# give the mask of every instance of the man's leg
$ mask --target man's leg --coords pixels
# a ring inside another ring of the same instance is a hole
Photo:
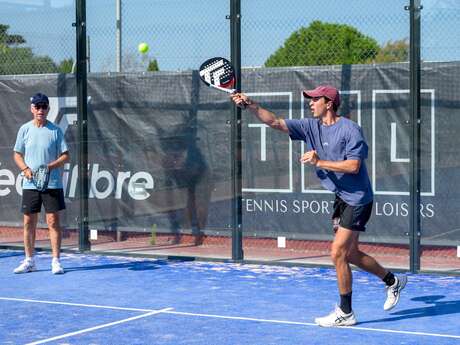
[[[336,269],[337,280],[340,297],[340,306],[335,308],[335,310],[330,314],[324,317],[316,318],[315,321],[318,325],[324,327],[347,326],[352,326],[357,322],[351,306],[352,296],[352,274],[348,259],[348,254],[355,238],[358,236],[357,232],[342,227],[338,227],[331,249],[331,257]]]
[[[407,282],[407,277],[403,275],[397,277],[391,272],[382,267],[374,258],[359,250],[359,231],[357,236],[354,240],[348,256],[349,262],[358,267],[377,276],[385,282],[387,289],[387,298],[384,305],[384,310],[390,310],[398,303],[401,291],[403,290]]]
[[[357,235],[353,238],[353,241],[348,254],[348,261],[352,264],[360,268],[365,271],[373,274],[382,279],[387,275],[388,271],[379,264],[374,258],[359,250],[359,232],[356,232]]]
[[[24,223],[23,228],[24,226],[24,246],[26,258],[32,258],[34,254],[35,241],[36,227],[38,219],[38,213],[33,213],[29,214],[24,214],[23,219]]]
[[[64,194],[62,189],[48,189],[42,194],[46,215],[46,221],[48,226],[53,258],[51,267],[53,274],[62,274],[64,271],[59,261],[61,246],[61,241],[62,235],[61,233],[59,212],[65,208]]]
[[[36,270],[34,259],[35,236],[38,217],[38,213],[25,213],[23,217],[24,225],[23,224],[24,232],[23,230],[24,244],[25,258],[18,267],[15,268],[13,272],[17,274],[32,272]]]
[[[60,255],[61,241],[62,237],[61,233],[59,217],[59,212],[54,212],[52,213],[46,213],[46,220],[49,230],[49,232],[53,258],[59,259]]]
[[[349,294],[352,290],[352,274],[348,259],[348,254],[356,238],[358,237],[359,233],[342,227],[339,227],[336,232],[334,240],[332,244],[331,251],[331,257],[333,262],[336,269],[337,278],[339,293],[342,295]]]
[[[53,258],[52,259],[51,269],[53,274],[63,274],[64,270],[61,265],[59,259],[60,255],[61,243],[62,236],[60,227],[59,214],[58,212],[53,212],[49,213],[46,213],[46,220],[48,225],[52,250],[52,254]]]

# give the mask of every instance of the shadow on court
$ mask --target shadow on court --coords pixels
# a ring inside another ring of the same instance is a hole
[[[3,258],[13,257],[20,256],[24,256],[24,253],[20,252],[14,252],[8,253],[10,252],[3,252],[5,253],[0,252],[0,259]]]
[[[147,261],[141,261],[121,263],[105,264],[89,266],[65,267],[66,273],[77,271],[105,270],[110,269],[118,269],[123,268],[134,271],[143,271],[154,270],[158,269],[162,266],[168,265],[168,262],[164,260],[152,261],[145,260]]]
[[[162,262],[142,261],[140,262],[117,263],[115,264],[106,264],[89,266],[85,266],[69,267],[64,265],[65,272],[66,274],[75,271],[88,271],[97,270],[118,269],[123,268],[134,271],[142,271],[155,270],[160,268],[160,267],[168,264],[166,261]],[[51,268],[40,268],[45,266],[41,262],[37,269],[32,273],[51,271]],[[22,253],[18,255],[23,255]],[[15,256],[14,254],[10,256]]]
[[[427,295],[429,296],[416,297],[411,299],[412,301],[421,302],[425,302],[426,304],[430,304],[430,306],[415,308],[407,309],[391,313],[391,317],[381,319],[371,320],[360,322],[360,324],[370,323],[385,322],[396,321],[415,318],[431,317],[433,316],[453,314],[460,313],[460,300],[452,301],[439,301],[445,297],[444,295]]]

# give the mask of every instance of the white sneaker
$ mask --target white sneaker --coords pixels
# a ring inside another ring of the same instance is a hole
[[[64,270],[62,266],[61,265],[59,260],[53,259],[51,266],[53,275],[54,274],[63,274],[64,272]]]
[[[16,274],[20,274],[25,273],[36,271],[36,267],[35,263],[33,259],[24,259],[19,266],[15,268],[13,272]]]
[[[324,317],[315,318],[315,323],[322,327],[330,327],[347,326],[351,326],[357,323],[353,310],[349,314],[345,314],[340,308],[341,307],[336,306],[334,311],[333,311],[328,315]]]
[[[407,276],[403,275],[399,275],[401,276],[395,277],[395,281],[393,285],[389,286],[386,287],[387,291],[387,298],[384,304],[384,310],[387,311],[395,307],[399,300],[401,291],[403,290],[406,285],[407,281]]]

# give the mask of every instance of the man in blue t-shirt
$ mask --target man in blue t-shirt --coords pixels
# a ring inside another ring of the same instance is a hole
[[[14,160],[24,177],[22,187],[23,191],[21,208],[24,224],[24,241],[25,259],[14,271],[14,273],[24,273],[36,271],[34,257],[35,235],[38,218],[43,203],[45,210],[53,257],[51,267],[53,275],[65,273],[59,261],[61,241],[61,233],[59,217],[59,212],[65,208],[62,177],[63,165],[69,158],[68,149],[61,129],[46,119],[49,109],[49,99],[45,94],[37,93],[31,99],[31,105],[30,109],[33,115],[33,119],[21,126],[18,132],[14,149]],[[42,190],[35,185],[34,172],[42,165],[47,166],[49,173],[48,183],[46,189]]]
[[[242,93],[237,93],[230,95],[236,105],[252,112],[262,122],[273,128],[288,133],[292,140],[302,140],[307,144],[307,150],[300,159],[302,163],[314,166],[318,177],[325,188],[335,193],[334,211],[332,217],[335,234],[331,250],[331,256],[336,270],[340,299],[340,303],[330,315],[314,319],[317,324],[324,327],[343,326],[350,326],[358,323],[352,308],[352,276],[350,263],[381,278],[387,286],[387,296],[383,310],[390,310],[398,303],[401,290],[405,287],[408,278],[403,275],[397,277],[392,273],[381,266],[376,260],[359,249],[359,234],[364,231],[372,212],[373,194],[365,163],[368,155],[368,147],[360,127],[354,122],[337,114],[337,110],[340,104],[340,96],[338,90],[331,86],[320,86],[312,90],[305,90],[302,95],[310,100],[309,104],[313,117],[301,119],[280,119],[273,113],[265,109]]]

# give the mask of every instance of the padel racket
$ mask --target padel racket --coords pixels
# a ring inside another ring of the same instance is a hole
[[[33,183],[37,189],[37,190],[41,192],[45,190],[47,188],[49,179],[49,170],[47,166],[48,165],[40,165],[38,169],[33,172]]]
[[[233,67],[230,62],[226,59],[221,57],[215,57],[205,61],[200,67],[199,70],[200,79],[207,85],[216,89],[229,93],[234,93],[236,90],[233,88],[235,84],[235,75]]]

